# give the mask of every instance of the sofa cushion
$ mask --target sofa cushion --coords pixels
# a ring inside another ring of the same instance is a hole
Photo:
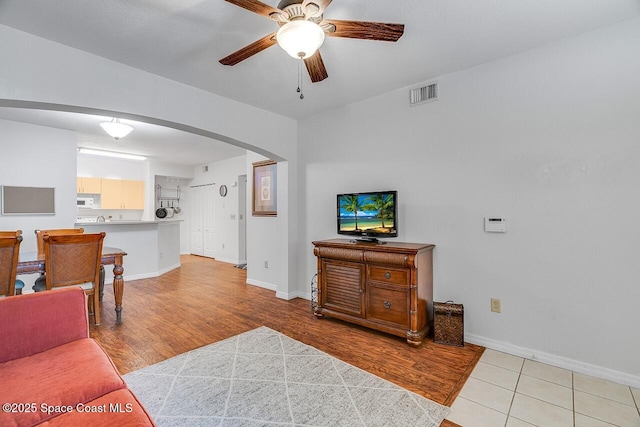
[[[34,425],[60,414],[60,407],[75,406],[76,404],[89,402],[115,390],[125,388],[125,383],[106,353],[93,339],[85,338],[62,345],[46,351],[0,364],[0,377],[2,385],[0,389],[0,402],[24,404],[33,403],[36,410],[31,412],[0,412],[0,426],[25,426]],[[48,413],[47,408],[58,408],[58,412]]]
[[[42,352],[61,345],[80,339],[89,337],[86,297],[84,291],[76,287],[53,292],[42,292],[5,298],[0,301],[0,346],[0,363]]]
[[[122,427],[156,426],[149,415],[129,389],[121,389],[107,394],[96,399],[74,408],[73,412],[62,414],[39,425],[45,427],[63,426],[66,427],[72,426],[111,427],[115,426]]]

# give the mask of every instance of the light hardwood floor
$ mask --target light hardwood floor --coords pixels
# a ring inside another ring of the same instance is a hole
[[[116,327],[112,288],[107,285],[101,311],[102,325],[91,327],[91,335],[104,347],[122,374],[147,366],[191,350],[261,326],[266,326],[439,403],[450,406],[485,349],[468,343],[462,348],[438,344],[427,338],[418,348],[410,347],[404,339],[329,318],[318,319],[312,314],[310,301],[302,299],[282,300],[275,297],[275,292],[246,284],[246,271],[229,264],[195,256],[182,256],[180,268],[156,278],[125,282],[123,307],[123,324]],[[444,422],[442,426],[455,424]]]

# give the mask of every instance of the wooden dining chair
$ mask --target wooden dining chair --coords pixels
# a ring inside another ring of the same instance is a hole
[[[74,228],[72,229],[56,229],[42,230],[38,229],[34,230],[36,237],[38,256],[39,259],[44,259],[44,246],[43,239],[45,235],[59,235],[80,234],[84,233],[84,228]],[[41,272],[40,276],[36,279],[33,287],[32,288],[35,292],[42,290],[46,287],[45,280],[45,272]]]
[[[99,282],[102,250],[105,232],[100,233],[88,234],[44,235],[43,242],[45,261],[46,290],[51,290],[58,287],[81,285],[88,297],[88,313],[93,317],[95,325],[100,325]],[[43,290],[34,287],[35,291]]]
[[[84,234],[84,228],[74,228],[72,229],[56,229],[42,230],[38,229],[34,230],[36,237],[38,256],[40,257],[44,257],[44,248],[43,239],[44,235],[57,235],[80,234]]]
[[[18,262],[20,245],[23,239],[21,235],[21,230],[14,231],[0,231],[0,298],[16,295],[16,286],[17,266]],[[24,284],[20,281],[23,287]]]

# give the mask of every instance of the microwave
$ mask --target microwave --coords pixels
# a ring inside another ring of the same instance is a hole
[[[94,208],[94,198],[92,197],[78,197],[77,200],[77,207],[80,208]]]

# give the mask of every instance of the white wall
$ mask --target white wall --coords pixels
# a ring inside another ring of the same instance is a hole
[[[464,304],[466,337],[469,341],[638,386],[640,382],[639,284],[637,243],[640,239],[640,122],[637,117],[640,110],[640,18],[439,78],[440,101],[409,108],[407,88],[322,114],[299,123],[302,223],[298,251],[306,255],[298,282],[302,293],[317,269],[310,241],[335,237],[335,195],[342,192],[397,189],[399,201],[399,241],[435,243],[434,290],[437,302],[451,299]],[[507,234],[484,233],[483,218],[487,216],[506,216],[508,227]],[[502,314],[490,312],[491,297],[502,299]]]
[[[137,180],[142,181],[146,180],[146,172],[148,161],[140,161],[93,156],[91,155],[79,154],[77,162],[77,176],[94,177],[112,179],[116,179]]]
[[[3,165],[0,169],[0,185],[43,187],[55,187],[55,215],[0,215],[0,230],[22,230],[23,240],[20,247],[21,252],[36,251],[37,247],[34,230],[54,228],[72,228],[76,218],[76,141],[74,132],[65,131],[9,121],[0,120],[0,151]],[[23,275],[19,278],[25,282],[26,292],[30,289],[38,275]]]
[[[246,173],[246,157],[244,155],[221,161],[214,162],[201,166],[197,166],[194,170],[194,179],[190,182],[191,186],[214,184],[215,209],[214,216],[216,229],[215,246],[215,258],[220,261],[237,264],[239,260],[238,255],[239,251],[238,228],[239,215],[238,208],[238,176]],[[226,197],[219,196],[219,189],[221,185],[226,185],[228,190]],[[204,166],[209,167],[205,173]]]
[[[280,246],[282,240],[279,230],[282,225],[281,216],[253,216],[251,212],[252,208],[253,163],[268,160],[264,157],[253,153],[247,153],[246,173],[247,177],[247,220],[251,227],[247,232],[247,283],[278,291],[279,272],[286,271],[286,256],[281,253]],[[278,180],[278,206],[280,206],[280,194],[281,186]],[[267,244],[261,245],[254,244],[259,241],[267,242]],[[269,267],[264,266],[266,261]]]
[[[182,209],[181,213],[176,215],[176,219],[183,220],[180,224],[180,254],[189,254],[189,222],[188,213],[190,210],[188,194],[188,184],[193,179],[194,173],[193,168],[189,166],[175,165],[167,164],[154,161],[150,161],[148,169],[149,171],[148,178],[149,185],[145,192],[145,206],[152,207],[144,211],[143,219],[150,220],[156,220],[155,211],[157,208],[157,197],[155,185],[161,184],[162,188],[176,188],[179,184],[182,190],[179,204]]]
[[[7,105],[6,100],[46,103],[71,106],[80,111],[84,108],[118,112],[120,117],[136,119],[140,116],[187,127],[217,135],[223,141],[264,153],[271,153],[286,160],[296,148],[297,124],[295,120],[253,107],[140,70],[22,32],[0,24],[0,54],[4,65],[0,70],[0,105]]]
[[[252,183],[253,163],[269,159],[253,152],[247,152],[246,156],[241,156],[223,161],[208,164],[208,171],[204,171],[202,165],[194,168],[194,178],[190,185],[215,184],[216,259],[227,262],[240,263],[239,257],[238,207],[239,187],[232,187],[240,175],[247,175],[246,191],[247,253],[247,283],[273,290],[278,298],[289,299],[302,295],[296,288],[296,282],[298,262],[298,253],[289,249],[296,246],[296,233],[291,231],[297,228],[297,220],[289,214],[287,205],[297,212],[296,198],[290,195],[297,190],[297,173],[289,171],[289,162],[282,161],[278,162],[278,215],[274,217],[253,216],[251,212]],[[224,198],[217,196],[221,183],[228,186],[228,195]],[[281,177],[289,177],[288,182]]]
[[[155,216],[155,211],[161,207],[180,207],[180,213],[174,213],[172,217],[164,219],[167,221],[179,220],[179,240],[180,254],[189,254],[190,244],[190,230],[189,226],[190,222],[191,202],[189,195],[189,184],[192,179],[162,176],[157,176],[151,177],[151,181],[156,183],[149,185],[152,187],[151,196],[147,202],[147,206],[151,206],[149,210],[151,214],[150,220],[161,220]],[[193,176],[193,170],[189,167],[189,173]],[[160,189],[156,188],[159,184]],[[157,200],[160,196],[160,201]]]
[[[107,114],[137,120],[145,120],[157,124],[171,124],[180,129],[189,128],[200,134],[213,137],[293,165],[286,175],[279,176],[280,191],[287,192],[296,189],[295,177],[297,172],[297,124],[295,120],[262,110],[96,56],[0,25],[0,56],[6,66],[0,67],[0,106],[24,105],[39,108],[69,108],[75,111]],[[288,297],[295,281],[288,278],[297,276],[296,254],[291,240],[296,222],[288,220],[297,210],[295,195],[282,194],[277,223],[283,231],[280,236],[284,238],[284,251],[277,252],[283,259],[273,265],[279,269],[276,275],[279,296]],[[252,236],[262,235],[254,226],[260,226],[249,217],[247,223],[247,235]],[[268,247],[274,242],[252,238],[247,244]]]
[[[76,218],[76,146],[75,133],[71,132],[9,121],[0,120],[0,149],[3,165],[0,169],[0,185],[43,187],[55,187],[55,215],[14,215],[0,216],[0,229],[5,230],[21,229],[24,233],[20,251],[33,251],[37,250],[34,229],[63,228],[73,228]]]
[[[180,252],[175,248],[179,247],[181,238],[180,227],[173,223],[160,223],[158,226],[158,271],[163,273],[180,266],[181,265],[180,256]]]

